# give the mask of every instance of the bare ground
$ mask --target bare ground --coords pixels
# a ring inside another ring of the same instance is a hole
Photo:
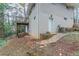
[[[77,37],[74,35],[72,35],[68,36],[70,35],[63,37],[59,40],[57,42],[51,43],[43,47],[39,47],[42,45],[37,45],[36,42],[37,41],[32,38],[33,37],[27,36],[20,38],[14,37],[11,39],[9,41],[6,46],[0,49],[0,55],[15,56],[70,56],[75,55],[75,52],[78,51],[79,51],[79,39],[78,41],[79,37],[79,36]]]

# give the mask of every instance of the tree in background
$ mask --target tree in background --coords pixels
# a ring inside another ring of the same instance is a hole
[[[14,34],[14,30],[16,32],[16,23],[17,21],[22,21],[26,17],[24,15],[25,15],[25,4],[11,4],[11,3],[8,3],[8,4],[7,3],[0,3],[0,23],[1,23],[0,27],[2,27],[2,28],[0,28],[1,29],[2,29],[1,32],[4,32],[5,36],[8,36],[12,34]],[[22,26],[20,27],[20,31],[22,29],[22,31],[24,26]],[[11,15],[9,15],[9,12],[11,13]],[[15,11],[13,11],[15,9]],[[7,13],[5,13],[7,11]],[[26,30],[24,29],[24,30]],[[12,10],[12,11],[11,10]],[[24,17],[24,18],[23,17]],[[22,28],[21,27],[22,27]],[[2,31],[3,30],[3,31]]]
[[[1,32],[0,37],[4,37],[5,32],[3,31],[5,31],[4,28],[4,11],[9,7],[8,4],[4,3],[0,3],[0,34]]]

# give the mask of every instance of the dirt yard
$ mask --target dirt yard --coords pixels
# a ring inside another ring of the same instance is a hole
[[[36,44],[36,40],[35,40],[31,37],[30,36],[26,36],[21,38],[14,37],[9,40],[8,41],[7,45],[1,48],[0,51],[0,55],[13,56],[64,56],[65,55],[66,56],[79,55],[79,34],[74,35],[72,34],[70,35],[68,35],[61,38],[61,39],[54,43],[51,43],[47,45],[44,47],[39,47],[41,46]]]
[[[25,55],[23,56],[28,55],[30,55],[30,53],[28,53],[31,49],[35,48],[35,43],[34,39],[30,38],[32,37],[27,36],[20,38],[18,38],[14,36],[13,38],[12,36],[12,38],[8,40],[8,42],[6,46],[0,49],[0,55]]]
[[[63,37],[59,40],[57,42],[48,44],[47,46],[40,49],[38,49],[37,53],[38,51],[38,55],[44,55],[53,56],[51,55],[56,56],[73,56],[78,55],[79,57],[79,34],[70,34],[68,35],[67,35]]]

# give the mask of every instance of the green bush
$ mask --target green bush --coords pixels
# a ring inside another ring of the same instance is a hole
[[[15,33],[12,32],[12,27],[9,23],[5,22],[4,24],[5,36],[6,37],[11,35]]]
[[[0,38],[0,47],[4,46],[7,40],[4,38]]]

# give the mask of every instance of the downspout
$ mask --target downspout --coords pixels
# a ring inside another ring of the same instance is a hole
[[[77,12],[77,16],[76,23],[78,23],[78,8],[76,8]]]
[[[75,25],[77,24],[78,18],[78,9],[76,7],[76,14]]]
[[[75,19],[76,12],[75,14],[75,9],[74,7],[73,16],[73,28],[75,26],[75,22],[76,18]]]
[[[37,10],[38,9],[37,13],[38,17],[38,39],[40,39],[39,27],[39,3],[36,5],[38,5],[37,8],[38,6]]]
[[[77,8],[74,8],[74,9],[76,12],[73,12],[73,17],[74,21],[73,24],[74,22],[73,27],[77,26],[76,25],[77,21],[77,15],[78,17],[77,13]],[[74,19],[74,17],[75,17],[75,18]]]

